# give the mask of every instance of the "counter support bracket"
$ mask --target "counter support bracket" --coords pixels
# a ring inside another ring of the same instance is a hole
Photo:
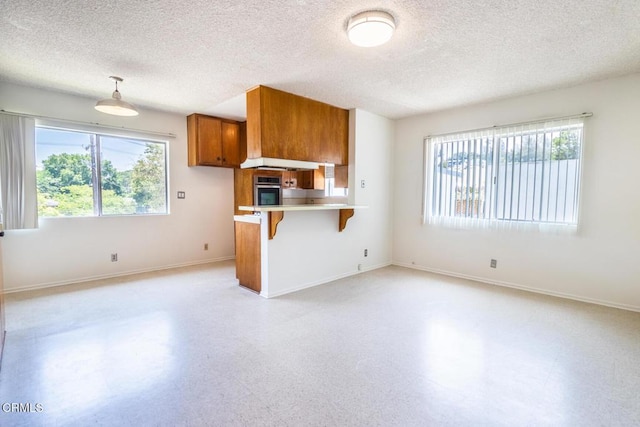
[[[268,240],[272,240],[276,234],[278,224],[282,221],[284,215],[284,211],[269,211],[268,214],[269,225]]]
[[[354,215],[354,209],[340,209],[339,214],[339,232],[342,232],[346,226],[347,221]]]

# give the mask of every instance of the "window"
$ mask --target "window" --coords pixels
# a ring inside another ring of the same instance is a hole
[[[36,130],[36,158],[38,202],[38,213],[40,217],[154,214],[167,214],[167,202],[166,143],[140,139],[106,135],[66,129],[38,126]]]
[[[579,119],[567,120],[488,129],[466,133],[452,134],[428,138],[429,149],[427,181],[427,214],[431,223],[455,221],[480,224],[515,223],[576,225],[578,217],[578,199],[580,186],[583,121]]]

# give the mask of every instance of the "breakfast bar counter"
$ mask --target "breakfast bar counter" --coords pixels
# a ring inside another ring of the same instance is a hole
[[[262,212],[286,211],[325,210],[357,209],[362,208],[366,208],[366,206],[343,204],[334,203],[332,204],[300,204],[265,206],[239,206],[239,210],[243,211]]]
[[[347,220],[354,215],[354,209],[366,208],[366,206],[332,203],[334,204],[302,204],[280,205],[243,206],[237,207],[241,211],[248,211],[256,213],[268,213],[268,217],[269,231],[268,238],[273,239],[276,233],[277,227],[284,217],[284,212],[291,211],[311,211],[334,210],[339,210],[339,214],[338,231],[342,232],[346,226]]]
[[[333,236],[337,238],[345,228],[347,220],[354,215],[354,210],[366,208],[366,206],[343,204],[300,204],[298,205],[256,206],[239,206],[239,211],[246,211],[247,215],[235,215],[236,273],[240,285],[254,291],[267,298],[280,294],[280,285],[283,281],[283,274],[287,275],[288,269],[274,269],[274,263],[278,264],[277,260],[284,257],[290,258],[292,254],[281,253],[280,244],[271,244],[279,239],[274,239],[278,225],[283,220],[285,212],[290,212],[292,224],[304,227],[303,234],[308,230],[317,234],[323,238]],[[291,234],[289,230],[281,237],[286,240],[293,238],[300,241],[300,245],[308,250],[298,251],[294,256],[301,257],[300,262],[315,264],[318,259],[318,254],[312,254],[313,245],[308,241],[300,240],[300,233]],[[338,210],[338,229],[331,227],[332,217],[331,210]]]

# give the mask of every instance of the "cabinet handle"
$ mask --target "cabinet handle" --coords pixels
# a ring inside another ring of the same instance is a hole
[[[222,159],[219,157],[217,157],[217,160],[219,161]]]
[[[226,162],[226,158],[223,158],[222,161],[225,162]]]

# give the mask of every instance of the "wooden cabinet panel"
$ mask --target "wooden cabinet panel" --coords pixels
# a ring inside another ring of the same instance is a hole
[[[282,188],[297,188],[300,186],[299,182],[299,178],[301,173],[296,171],[284,171],[282,174]]]
[[[330,129],[328,132],[332,135],[339,135],[340,138],[327,139],[324,146],[327,151],[325,157],[327,158],[326,163],[332,163],[336,165],[348,165],[349,161],[348,147],[349,123],[349,110],[334,108],[331,112],[328,125]]]
[[[320,102],[263,86],[259,86],[247,92],[247,156],[251,158],[266,157],[319,162],[343,165],[348,164],[348,111]]]
[[[218,118],[199,114],[193,114],[187,117],[188,137],[188,166],[206,166],[239,167],[240,163],[245,160],[241,155],[241,129],[239,123]]]
[[[335,169],[335,182],[334,187],[337,188],[347,188],[348,186],[348,166],[336,166]]]
[[[241,211],[237,208],[240,206],[251,206],[255,204],[254,197],[254,175],[267,176],[282,176],[282,171],[248,169],[240,169],[236,168],[234,171],[234,207],[235,215],[242,215],[248,213],[245,211]]]
[[[254,204],[253,197],[254,197],[253,190],[253,175],[254,171],[250,169],[234,169],[234,199],[235,215],[240,215],[248,213],[241,211],[237,208],[240,206],[250,206]]]
[[[236,268],[236,275],[240,285],[244,286],[257,292],[261,292],[261,247],[260,224],[249,223],[236,221],[235,226]]]
[[[247,115],[246,128],[246,150],[247,158],[257,158],[262,157],[261,145],[262,137],[263,101],[261,98],[261,92],[259,86],[258,88],[251,90],[246,93],[246,111]]]
[[[299,174],[300,178],[298,184],[300,188],[307,189],[312,189],[314,184],[314,176],[313,171],[301,171]]]
[[[188,166],[205,165],[213,166],[221,162],[222,157],[221,134],[221,120],[216,118],[197,114],[193,114],[187,117],[188,137]]]
[[[222,141],[221,145],[222,149],[222,164],[228,166],[239,167],[240,163],[240,155],[239,151],[240,145],[240,129],[239,124],[236,123],[222,122],[221,129]]]
[[[300,177],[299,186],[305,189],[318,189],[322,190],[325,189],[325,181],[324,166],[321,166],[318,170],[313,170],[303,171],[299,172]]]
[[[298,187],[306,189],[325,189],[325,167],[322,166],[317,170],[302,171],[298,172],[299,179],[298,180]],[[336,166],[334,172],[334,179],[335,177],[334,186],[336,188],[348,188],[348,166]]]
[[[239,145],[239,149],[238,154],[239,152],[238,164],[243,163],[247,158],[247,130],[246,121],[238,123],[239,127],[239,139],[240,137]]]

